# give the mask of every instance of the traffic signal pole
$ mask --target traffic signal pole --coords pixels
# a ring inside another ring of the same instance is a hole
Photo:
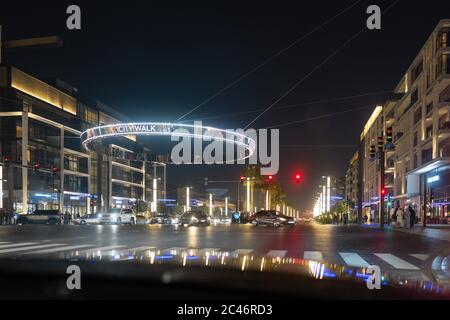
[[[379,202],[379,216],[380,228],[384,229],[384,201],[385,193],[384,191],[385,177],[384,173],[385,169],[385,152],[384,150],[380,150],[380,157],[379,161],[380,175],[379,196],[380,201]]]

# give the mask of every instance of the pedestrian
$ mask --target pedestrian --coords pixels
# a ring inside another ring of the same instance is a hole
[[[408,208],[410,212],[410,228],[414,228],[414,226],[416,222],[416,213],[412,206],[408,206],[410,207]]]
[[[404,212],[403,208],[400,207],[397,212],[397,219],[396,226],[399,228],[403,228],[404,224]]]
[[[5,213],[5,210],[4,209],[0,209],[0,225],[3,225]]]
[[[69,220],[69,212],[67,211],[65,211],[64,216],[64,224],[68,224]]]
[[[15,212],[11,211],[9,213],[8,211],[7,220],[7,224],[9,225],[13,224],[13,221],[14,213]]]
[[[397,216],[399,209],[399,208],[397,205],[393,210],[393,212],[391,216],[392,225],[395,227],[397,222]]]
[[[405,220],[404,225],[405,229],[410,229],[411,225],[411,213],[409,209],[411,208],[409,207],[405,210],[404,217],[405,215]]]

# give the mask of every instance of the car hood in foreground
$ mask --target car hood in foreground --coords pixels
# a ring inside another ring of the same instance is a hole
[[[228,253],[200,250],[193,250],[162,252],[155,249],[136,254],[130,251],[112,251],[108,255],[71,253],[52,258],[0,260],[0,286],[6,290],[0,290],[0,298],[36,298],[40,299],[81,298],[115,298],[124,299],[143,298],[176,299],[178,294],[184,299],[188,297],[202,299],[221,298],[259,298],[278,297],[316,299],[450,299],[450,286],[446,283],[438,283],[412,277],[405,278],[384,272],[381,275],[381,290],[369,290],[365,284],[369,275],[364,268],[353,268],[293,258],[271,258],[246,255],[232,255]],[[76,292],[65,289],[67,277],[66,269],[70,264],[81,267],[83,290]]]

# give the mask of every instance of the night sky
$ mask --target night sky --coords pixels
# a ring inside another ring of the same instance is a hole
[[[173,121],[271,56],[352,4],[356,0],[317,1],[273,1],[269,3],[258,1],[93,1],[87,2],[77,1],[53,3],[44,1],[24,2],[5,1],[1,4],[0,19],[5,40],[58,34],[64,41],[64,47],[59,49],[19,52],[7,57],[9,63],[39,77],[58,77],[78,88],[83,96],[100,100],[135,120]],[[302,209],[311,208],[321,175],[344,176],[364,124],[376,105],[384,102],[441,18],[450,18],[450,5],[444,1],[427,1],[420,5],[412,1],[401,0],[382,16],[382,29],[375,31],[366,30],[313,74],[273,109],[252,125],[258,128],[359,108],[355,111],[281,127],[281,167],[277,179],[293,179],[295,170],[303,170],[305,177],[303,184],[297,187],[294,182],[283,183],[290,202]],[[186,118],[198,120],[223,114],[263,109],[270,105],[296,82],[301,79],[352,36],[365,26],[367,5],[378,4],[383,9],[395,1],[363,1],[262,68],[191,114]],[[170,167],[169,183],[189,184],[193,181],[239,178],[241,166],[197,166],[189,171],[184,167]],[[204,120],[205,124],[226,128],[242,128],[257,116],[255,113]],[[82,31],[66,30],[66,6],[77,3],[82,9]],[[326,100],[359,95],[365,96],[342,100],[322,102]],[[277,111],[277,106],[296,105]],[[213,187],[232,187],[218,184]]]

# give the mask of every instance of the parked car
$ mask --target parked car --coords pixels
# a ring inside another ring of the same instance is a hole
[[[136,215],[136,224],[142,224],[140,225],[145,224],[143,225],[149,224],[149,219],[143,215]]]
[[[75,219],[74,222],[76,224],[82,225],[91,224],[97,224],[100,222],[99,213],[95,213],[97,214],[91,214],[85,215]]]
[[[117,208],[113,208],[104,213],[99,214],[99,218],[100,218],[99,222],[102,223],[128,224],[132,224],[130,225],[136,224],[136,216],[132,209]]]
[[[285,215],[280,212],[273,210],[263,210],[256,213],[250,217],[250,221],[254,226],[263,225],[268,225],[276,227],[283,225],[287,225],[291,226],[295,225],[295,220],[291,217]]]
[[[19,215],[17,219],[17,224],[48,224],[52,225],[61,224],[61,215],[59,210],[36,210],[31,214]]]
[[[206,214],[200,211],[188,211],[181,216],[181,224],[184,226],[199,226],[203,225],[208,226],[211,224],[211,218]]]

